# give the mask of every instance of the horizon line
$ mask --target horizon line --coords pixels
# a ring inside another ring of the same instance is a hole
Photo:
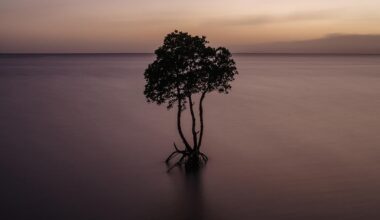
[[[154,52],[24,52],[20,53],[12,52],[8,52],[4,53],[0,52],[0,56],[24,55],[42,55],[40,56],[46,55],[44,56],[51,55],[104,55],[154,55]],[[379,56],[380,54],[380,53],[303,53],[293,52],[295,53],[289,52],[284,53],[278,52],[231,52],[231,54],[240,55],[312,55],[329,55],[350,56],[357,56],[362,55]]]

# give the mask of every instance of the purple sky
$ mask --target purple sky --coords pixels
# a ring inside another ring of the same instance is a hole
[[[380,14],[378,10],[380,6],[380,0],[321,0],[317,1],[285,0],[237,0],[233,1],[221,0],[203,1],[199,0],[187,1],[163,0],[159,1],[147,0],[111,0],[105,1],[91,0],[3,0],[0,3],[0,52],[152,52],[161,42],[166,33],[177,29],[199,35],[206,35],[213,45],[227,46],[234,52],[246,51],[254,45],[269,45],[268,43],[282,41],[302,41],[314,39],[320,39],[332,33],[338,33],[348,35],[380,35]],[[373,42],[367,42],[369,48]]]

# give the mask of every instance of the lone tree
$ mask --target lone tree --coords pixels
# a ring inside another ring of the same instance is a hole
[[[183,149],[178,148],[174,142],[175,151],[170,154],[166,161],[167,165],[175,156],[180,156],[179,160],[171,167],[180,166],[184,164],[186,168],[196,168],[200,165],[207,162],[208,159],[206,155],[200,151],[204,131],[203,104],[206,94],[216,91],[227,94],[231,88],[230,82],[234,80],[234,76],[238,74],[234,61],[231,57],[229,50],[223,47],[213,48],[209,46],[206,37],[192,36],[185,32],[180,32],[176,30],[165,37],[163,45],[158,48],[155,52],[156,56],[156,60],[148,66],[144,74],[146,82],[144,93],[148,102],[154,102],[159,105],[164,104],[170,109],[177,105],[177,128],[183,144]],[[187,107],[190,109],[192,129],[192,143],[187,139],[182,130],[181,119],[182,113]],[[199,98],[198,109],[198,120],[196,119],[194,98]]]

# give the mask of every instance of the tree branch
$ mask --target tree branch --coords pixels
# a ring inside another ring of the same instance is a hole
[[[203,112],[203,101],[205,97],[206,93],[207,92],[203,92],[200,99],[199,106],[200,125],[200,132],[199,139],[197,147],[198,152],[201,146],[204,130]]]
[[[192,126],[193,142],[193,146],[194,146],[193,148],[194,150],[197,149],[197,140],[196,125],[196,121],[194,112],[193,108],[193,104],[192,99],[190,94],[188,97],[190,109],[192,120]]]
[[[181,116],[182,110],[181,99],[178,99],[178,104],[177,121],[177,128],[179,132],[179,134],[187,150],[190,151],[192,150],[185,137],[182,131],[181,124]]]

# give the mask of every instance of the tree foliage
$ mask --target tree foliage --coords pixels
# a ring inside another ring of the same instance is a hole
[[[234,60],[231,57],[231,53],[224,47],[213,48],[209,46],[206,37],[192,36],[184,32],[174,31],[166,36],[164,40],[164,44],[155,51],[156,59],[146,70],[144,75],[146,82],[144,94],[149,102],[154,102],[160,105],[166,103],[168,108],[172,108],[174,103],[181,99],[183,107],[186,103],[186,97],[192,94],[199,93],[208,93],[215,90],[222,93],[227,93],[231,88],[230,82],[234,80],[234,77],[237,73]]]

